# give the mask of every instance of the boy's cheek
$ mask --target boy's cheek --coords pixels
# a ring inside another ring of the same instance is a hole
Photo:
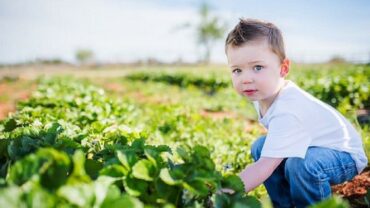
[[[232,84],[234,89],[239,92],[238,86],[236,81],[234,80],[232,80]]]

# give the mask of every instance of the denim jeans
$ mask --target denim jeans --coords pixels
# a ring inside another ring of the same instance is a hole
[[[297,207],[299,208],[308,206],[331,196],[331,189],[330,185],[338,184],[351,179],[357,174],[356,166],[354,161],[351,157],[349,153],[338,151],[331,149],[319,147],[309,147],[304,159],[296,157],[285,158],[282,162],[272,174],[264,183],[274,207]],[[266,138],[266,136],[262,136],[253,143],[251,150],[252,157],[256,161],[260,158],[262,149]]]

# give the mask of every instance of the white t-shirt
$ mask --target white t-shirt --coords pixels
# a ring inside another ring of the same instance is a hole
[[[287,84],[283,87],[276,98],[262,118],[260,113],[258,101],[254,101],[253,103],[258,113],[259,120],[268,130],[267,136],[260,156],[265,157],[279,158],[296,157],[304,158],[308,147],[313,146],[324,147],[349,153],[355,162],[359,174],[367,165],[367,158],[364,152],[361,136],[357,132],[350,122],[335,109],[327,104],[314,97],[300,88],[290,80],[287,80]]]

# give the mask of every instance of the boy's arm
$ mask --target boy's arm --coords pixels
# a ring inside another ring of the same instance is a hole
[[[243,182],[245,187],[245,191],[248,192],[264,182],[273,172],[283,160],[285,158],[275,158],[261,157],[258,161],[250,165],[242,171],[239,175]]]

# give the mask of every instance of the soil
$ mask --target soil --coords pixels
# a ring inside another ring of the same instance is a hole
[[[17,111],[16,110],[16,103],[23,100],[27,100],[29,97],[32,91],[36,88],[36,84],[23,84],[27,81],[21,80],[16,81],[18,82],[4,83],[0,83],[0,95],[6,97],[6,99],[4,99],[0,100],[0,120],[2,120],[8,117],[9,113]]]
[[[200,113],[201,115],[205,117],[209,117],[214,119],[218,119],[233,118],[237,117],[237,115],[236,114],[232,112],[218,111],[212,111],[205,109],[203,109]]]
[[[354,177],[351,181],[345,182],[344,183],[333,186],[332,187],[332,192],[339,195],[344,198],[348,200],[350,203],[351,207],[357,207],[355,208],[364,207],[368,207],[370,206],[366,204],[365,199],[367,192],[370,187],[370,167],[367,167],[362,173]]]

